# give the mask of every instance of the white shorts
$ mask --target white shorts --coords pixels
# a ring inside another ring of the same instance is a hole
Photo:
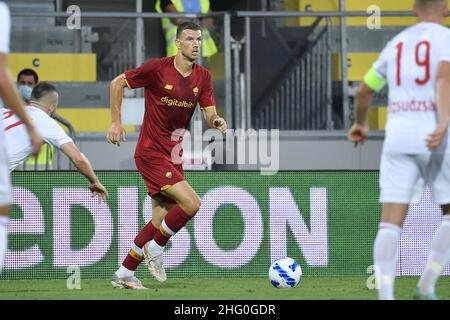
[[[8,163],[7,159],[6,150],[3,132],[3,128],[0,123],[0,206],[9,205],[11,200],[11,193],[10,176],[8,168]]]
[[[380,203],[389,203],[414,204],[419,202],[421,198],[425,184],[427,184],[431,187],[433,199],[437,204],[441,205],[450,203],[450,154],[419,154],[415,155],[401,154],[382,154],[380,168]]]

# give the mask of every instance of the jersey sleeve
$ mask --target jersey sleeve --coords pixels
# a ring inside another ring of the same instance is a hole
[[[145,62],[140,66],[136,68],[128,70],[124,72],[126,82],[128,87],[132,89],[144,87],[149,86],[153,82],[154,78],[154,74],[156,71],[159,64],[157,59],[153,59]]]
[[[212,78],[209,72],[206,69],[205,74],[205,78],[203,84],[203,86],[200,92],[199,102],[201,110],[205,109],[206,108],[214,107],[216,106],[213,88],[213,83]]]
[[[378,92],[386,85],[387,81],[387,68],[391,42],[389,42],[379,55],[377,60],[373,64],[369,71],[365,74],[364,79],[364,83],[370,88],[376,92]]]
[[[387,67],[391,49],[391,43],[393,42],[389,42],[380,54],[377,60],[373,63],[372,67],[376,73],[380,78],[386,79],[387,77]]]
[[[73,141],[56,122],[56,121],[46,114],[41,116],[32,115],[33,119],[33,122],[36,126],[44,141],[53,145],[59,148],[65,144]]]
[[[0,53],[6,54],[9,53],[10,37],[10,15],[9,10],[6,4],[0,2]]]
[[[440,54],[438,58],[438,62],[443,61],[445,61],[450,62],[450,29],[449,31],[445,33],[445,34],[442,38],[440,46]]]

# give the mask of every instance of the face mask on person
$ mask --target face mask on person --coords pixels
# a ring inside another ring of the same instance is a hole
[[[31,99],[32,88],[31,88],[28,86],[24,85],[20,85],[18,89],[21,94],[23,98],[24,99],[28,101]]]

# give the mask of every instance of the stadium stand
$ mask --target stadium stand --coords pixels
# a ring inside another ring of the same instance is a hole
[[[417,18],[412,17],[382,17],[382,29],[375,31],[367,28],[367,18],[363,17],[350,17],[346,18],[348,45],[348,78],[350,89],[350,94],[354,92],[365,73],[378,56],[385,43],[407,26],[414,24]],[[410,11],[414,2],[413,0],[396,1],[382,0],[346,0],[346,11],[366,11],[372,6],[377,6],[383,11]],[[385,89],[377,95],[374,102],[369,110],[369,127],[373,130],[383,130],[386,119],[387,90]],[[301,11],[324,11],[339,12],[339,0],[301,0],[293,2],[299,6],[294,5],[292,9]],[[340,55],[336,53],[333,58],[333,81],[338,82],[343,78],[340,73],[341,67],[341,60]],[[314,19],[302,17],[298,19],[298,23],[292,23],[292,19],[290,19],[292,26],[310,26]],[[340,23],[338,18],[332,18],[332,24],[339,27]],[[450,24],[450,19],[447,17],[447,23]]]
[[[72,123],[78,132],[104,132],[107,121],[86,121],[86,119],[102,119],[108,116],[108,93],[105,89],[113,76],[135,65],[134,54],[135,38],[128,35],[134,35],[136,26],[134,19],[122,19],[119,26],[111,19],[105,18],[85,19],[81,30],[69,30],[56,18],[45,17],[34,19],[19,17],[13,21],[12,37],[20,37],[24,41],[13,41],[10,61],[12,72],[28,67],[36,68],[42,76],[42,80],[54,82],[62,92],[60,113]],[[296,110],[294,105],[305,103],[293,93],[291,98],[285,95],[294,91],[287,88],[303,85],[294,79],[301,74],[302,64],[307,65],[320,50],[324,50],[324,43],[320,48],[316,44],[304,45],[310,33],[314,18],[301,17],[284,19],[263,19],[252,22],[252,66],[251,97],[254,126],[258,128],[273,126],[283,129],[300,129],[304,130],[333,128],[338,129],[343,128],[340,83],[341,58],[339,52],[340,34],[335,30],[339,25],[339,18],[330,19],[332,43],[332,85],[331,94],[333,109],[331,126],[323,119],[325,112],[320,112],[312,123],[300,122],[310,112],[306,109],[293,118],[288,115]],[[402,28],[415,22],[415,17],[383,17],[383,29],[375,32],[366,28],[366,17],[346,17],[348,41],[348,79],[350,87],[350,98],[362,76],[379,54],[382,45]],[[275,11],[339,11],[339,0],[276,0],[269,3],[269,9]],[[71,5],[77,5],[87,12],[135,12],[135,2],[114,0],[106,2],[78,1],[60,1],[62,6],[59,10],[64,10]],[[225,86],[223,39],[219,39],[218,44],[220,52],[211,58],[208,64],[213,76],[219,114],[224,114]],[[162,56],[165,48],[158,19],[145,19],[146,58]],[[379,6],[381,10],[407,11],[411,9],[413,0],[401,1],[377,0],[347,0],[346,11],[365,11],[371,5]],[[10,6],[12,12],[30,11],[35,12],[56,12],[57,1],[20,0],[16,1],[6,1]],[[383,130],[386,113],[386,92],[382,91],[375,99],[374,108],[370,108],[370,129]],[[260,5],[250,1],[232,2],[226,6],[218,0],[214,10],[241,9],[251,10]],[[318,86],[316,96],[306,97],[313,110],[327,103],[321,99],[327,89],[324,84]],[[289,106],[275,114],[271,114],[278,98],[280,104],[283,94]],[[233,34],[238,39],[243,33],[243,23],[238,21],[233,24]],[[308,75],[314,77],[311,72],[323,73],[321,82],[326,83],[325,68],[321,70],[310,69]],[[275,86],[269,74],[276,74],[285,81]],[[154,1],[145,1],[145,11],[154,11]],[[267,118],[278,118],[279,123],[268,124]],[[268,37],[258,31],[263,24]],[[325,26],[327,20],[323,18],[318,27]],[[267,59],[271,61],[270,65],[261,66]],[[218,32],[219,38],[222,31],[220,26]],[[222,21],[217,21],[217,26],[221,25]],[[132,132],[136,127],[129,127]]]
[[[59,113],[70,121],[78,132],[103,132],[107,129],[109,113],[108,82],[113,76],[135,65],[134,48],[136,44],[134,35],[136,28],[134,19],[122,19],[119,26],[110,18],[85,18],[80,30],[68,30],[58,18],[45,17],[34,19],[19,17],[13,21],[12,37],[20,37],[24,41],[13,41],[10,62],[12,72],[28,67],[38,70],[43,80],[53,82],[62,93]],[[315,115],[313,111],[326,105],[330,101],[323,98],[326,94],[326,68],[316,69],[306,67],[317,64],[313,56],[321,56],[323,62],[329,59],[323,33],[323,41],[310,42],[313,18],[301,17],[282,19],[260,19],[252,22],[252,60],[251,96],[253,125],[257,128],[270,127],[285,129],[318,130],[329,128],[343,129],[341,97],[341,58],[339,50],[339,18],[331,18],[329,31],[332,47],[331,53],[332,79],[331,97],[332,107],[332,123],[326,123],[325,117],[326,111],[322,110]],[[383,17],[383,29],[375,31],[367,29],[365,17],[346,17],[348,44],[348,76],[350,99],[365,72],[378,55],[383,44],[401,29],[415,21],[415,17]],[[78,1],[44,1],[22,0],[18,1],[7,1],[13,13],[22,11],[43,12],[63,11],[71,5],[77,5],[87,12],[135,12],[135,2],[114,0],[106,2]],[[218,20],[219,52],[207,63],[213,76],[219,114],[225,114],[225,60],[223,38],[222,21]],[[339,0],[277,0],[269,2],[268,10],[279,11],[339,11]],[[164,44],[158,19],[145,19],[146,58],[163,56]],[[370,1],[347,0],[346,11],[364,11],[371,5],[378,5],[382,10],[409,11],[414,0],[395,2],[386,0]],[[386,90],[376,96],[369,119],[371,129],[383,130],[386,116]],[[219,0],[213,10],[242,9],[251,10],[260,5],[250,1],[233,2],[226,6]],[[306,90],[314,77],[319,78],[315,93],[311,95],[295,92],[295,87]],[[233,23],[232,34],[237,40],[245,32],[242,20]],[[146,1],[144,11],[154,11],[153,1]],[[326,26],[326,19],[322,19],[316,29]],[[304,82],[294,80],[303,76],[303,69],[306,73]],[[309,105],[297,112],[296,105]],[[127,130],[136,131],[137,126],[128,126]],[[277,102],[288,107],[274,108]],[[309,124],[301,119],[313,119]],[[289,116],[293,112],[297,113],[295,117]],[[275,120],[269,124],[268,118]]]

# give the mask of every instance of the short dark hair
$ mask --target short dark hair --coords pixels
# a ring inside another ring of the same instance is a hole
[[[29,76],[33,76],[35,80],[36,85],[37,84],[39,79],[38,75],[34,70],[30,69],[24,69],[20,71],[17,77],[17,83],[22,75]]]
[[[443,5],[447,4],[447,0],[416,0],[415,3],[418,9],[424,10],[436,7],[438,5]]]
[[[177,31],[176,38],[179,39],[181,34],[184,30],[192,30],[196,31],[201,30],[201,28],[197,23],[191,22],[184,22],[178,26]]]
[[[47,82],[39,82],[33,89],[31,95],[31,100],[38,101],[47,95],[52,92],[58,92],[56,88],[51,84]]]

